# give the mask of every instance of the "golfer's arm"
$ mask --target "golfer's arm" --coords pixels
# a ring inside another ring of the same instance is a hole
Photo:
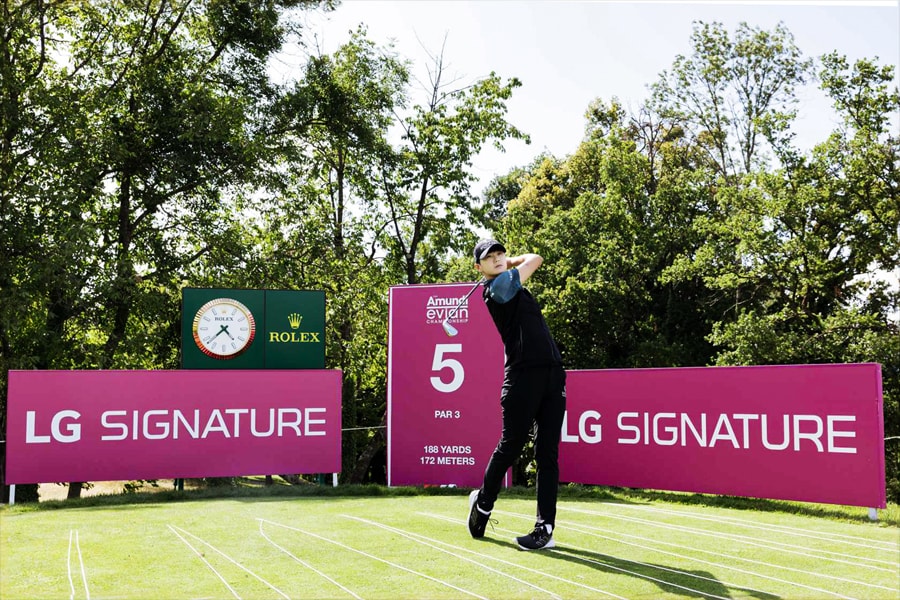
[[[525,282],[543,262],[543,258],[536,254],[529,254],[531,253],[508,258],[508,267],[514,267],[518,270],[520,281]]]

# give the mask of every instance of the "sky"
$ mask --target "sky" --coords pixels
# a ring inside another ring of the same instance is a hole
[[[443,51],[446,74],[465,85],[494,72],[505,79],[515,77],[523,82],[508,102],[508,121],[531,136],[532,144],[514,140],[505,143],[506,151],[484,150],[476,159],[473,170],[480,182],[473,191],[478,193],[492,178],[529,163],[544,150],[560,158],[575,151],[584,134],[586,108],[595,99],[618,98],[631,113],[649,98],[649,86],[671,67],[677,54],[690,54],[690,36],[695,21],[721,23],[732,35],[740,23],[769,30],[783,22],[805,57],[814,58],[835,50],[851,59],[878,58],[879,64],[893,64],[900,72],[900,3],[896,0],[815,1],[637,0],[627,1],[579,0],[344,0],[334,12],[306,16],[307,38],[328,54],[349,40],[349,32],[364,22],[370,39],[383,46],[393,41],[396,53],[412,62],[414,75],[427,82],[430,57]],[[838,122],[823,95],[812,86],[799,91],[799,117],[794,129],[799,144],[806,148],[824,140]],[[281,67],[289,74],[292,65],[306,62],[299,54],[282,56]],[[413,89],[411,98],[423,101],[425,91]]]

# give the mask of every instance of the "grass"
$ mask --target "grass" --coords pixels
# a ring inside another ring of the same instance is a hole
[[[633,598],[808,598],[843,597],[896,599],[900,594],[900,508],[893,504],[872,523],[862,508],[625,489],[572,486],[561,489],[556,549],[537,553],[518,552],[511,538],[530,529],[534,511],[534,489],[504,490],[492,516],[498,521],[483,540],[472,540],[465,529],[466,491],[452,488],[388,488],[377,486],[248,486],[92,496],[76,500],[57,500],[0,509],[0,597],[5,599],[58,598],[452,598],[616,597]]]

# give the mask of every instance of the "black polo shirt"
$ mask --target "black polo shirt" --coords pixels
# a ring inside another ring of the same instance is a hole
[[[543,316],[540,308],[533,296],[522,286],[517,269],[511,269],[484,283],[483,297],[492,318],[503,341],[505,353],[505,370],[512,370],[533,367],[562,365],[561,355]]]

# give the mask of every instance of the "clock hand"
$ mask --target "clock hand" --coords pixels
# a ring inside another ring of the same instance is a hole
[[[221,330],[220,333],[222,332],[226,333],[226,335],[233,340],[235,339],[230,333],[228,330],[227,325],[223,325]]]
[[[212,342],[219,335],[224,332],[228,334],[226,325],[220,325],[220,330],[208,340],[208,342]]]

